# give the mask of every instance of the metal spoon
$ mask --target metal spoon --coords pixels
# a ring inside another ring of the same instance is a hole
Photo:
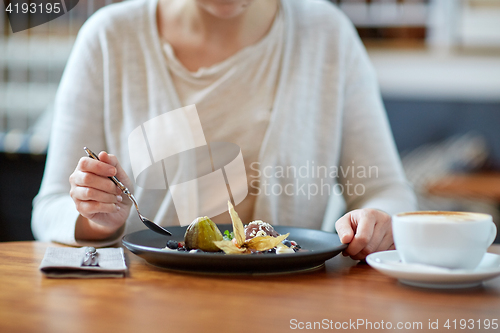
[[[112,177],[108,177],[114,184],[120,188],[122,192],[126,194],[134,204],[140,219],[149,229],[157,233],[169,236],[173,235],[169,231],[150,220],[145,217],[140,213],[138,205],[136,200],[132,193],[114,176]],[[90,158],[97,160],[99,160],[96,154],[86,147],[83,147],[85,151]]]

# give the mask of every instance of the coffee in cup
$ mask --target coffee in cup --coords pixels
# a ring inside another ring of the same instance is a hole
[[[477,267],[489,247],[495,239],[497,230],[491,216],[487,214],[464,212],[430,211],[398,213],[392,217],[392,224],[395,246],[403,262],[411,264],[422,264],[443,267],[453,269],[473,269]]]

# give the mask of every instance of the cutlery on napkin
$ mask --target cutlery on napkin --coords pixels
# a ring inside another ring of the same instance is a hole
[[[79,248],[55,247],[48,247],[40,266],[40,270],[48,277],[53,278],[120,278],[125,276],[127,269],[125,261],[123,248],[106,248],[98,249],[90,248],[94,250],[89,253],[89,248],[85,247]],[[87,263],[89,255],[93,258],[92,264]]]

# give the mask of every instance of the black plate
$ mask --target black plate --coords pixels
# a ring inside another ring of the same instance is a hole
[[[172,236],[168,237],[157,234],[149,230],[142,230],[124,236],[122,242],[130,251],[146,260],[150,264],[173,270],[207,273],[238,274],[265,274],[294,272],[312,269],[323,265],[325,261],[335,256],[348,246],[341,243],[337,234],[302,228],[276,226],[275,230],[281,234],[290,233],[289,240],[295,240],[301,247],[307,251],[288,254],[227,255],[222,253],[192,253],[163,250],[168,240],[183,241],[186,227],[167,227],[172,232]],[[232,225],[218,225],[220,231],[232,230]]]

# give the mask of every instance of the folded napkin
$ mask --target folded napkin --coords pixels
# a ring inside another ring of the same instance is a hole
[[[97,249],[97,266],[86,266],[81,264],[84,262],[87,247],[77,248],[53,247],[48,247],[40,266],[40,270],[48,277],[55,278],[117,278],[125,276],[127,268],[124,257],[124,252],[122,248],[107,248]]]

